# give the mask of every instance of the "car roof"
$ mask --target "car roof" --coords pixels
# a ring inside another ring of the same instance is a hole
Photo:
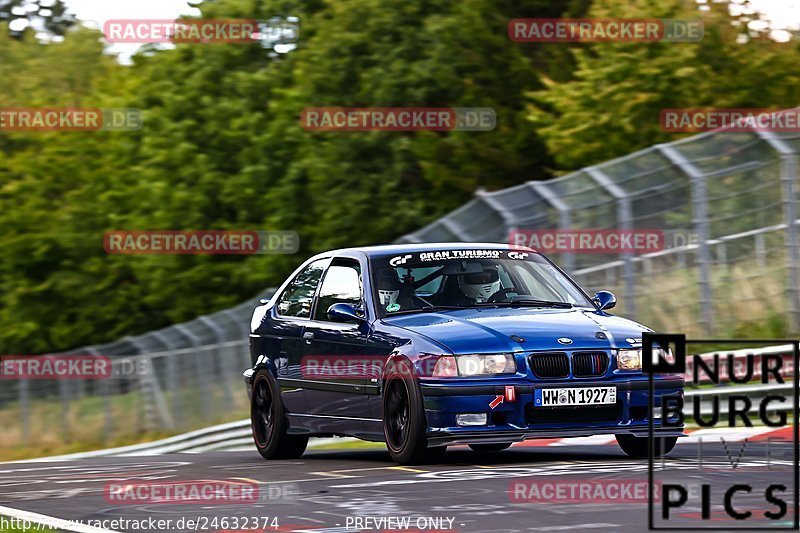
[[[325,255],[336,255],[354,252],[360,252],[369,257],[384,256],[382,255],[445,250],[457,250],[480,249],[503,250],[515,250],[535,252],[532,248],[504,243],[480,243],[458,242],[447,242],[445,243],[429,243],[397,244],[374,246],[346,248],[326,252]]]

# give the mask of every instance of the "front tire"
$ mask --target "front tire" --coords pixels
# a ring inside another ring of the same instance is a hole
[[[615,436],[619,446],[629,457],[638,458],[646,458],[649,454],[649,438],[645,437],[638,437],[628,434],[617,434]],[[677,437],[656,437],[654,440],[654,457],[660,457],[667,454],[672,451],[677,442]]]
[[[444,447],[429,449],[426,434],[427,425],[421,392],[409,363],[403,362],[391,368],[386,374],[383,398],[383,418],[384,434],[388,451],[394,461],[402,465],[408,465],[436,461],[442,458],[445,451]]]
[[[277,382],[270,372],[264,369],[259,369],[253,378],[251,404],[251,425],[254,441],[259,452],[264,459],[292,459],[301,457],[305,450],[308,442],[308,437],[287,434],[288,425]]]

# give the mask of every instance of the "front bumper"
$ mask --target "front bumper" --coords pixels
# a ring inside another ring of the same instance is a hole
[[[648,379],[640,379],[545,382],[533,384],[529,381],[511,381],[500,384],[478,384],[423,382],[421,386],[428,425],[427,435],[430,446],[450,444],[515,442],[537,438],[556,438],[610,434],[632,434],[643,438],[649,433],[648,406]],[[608,406],[562,407],[533,407],[534,389],[603,386],[617,386],[617,404]],[[654,380],[654,406],[661,406],[660,397],[683,395],[683,377],[667,377]],[[457,426],[455,415],[459,413],[487,413],[486,426]],[[659,436],[683,436],[683,425],[662,425],[659,418],[653,421],[653,434]],[[489,404],[499,396],[503,396],[507,385],[514,385],[515,399],[511,402],[504,401],[492,409]]]

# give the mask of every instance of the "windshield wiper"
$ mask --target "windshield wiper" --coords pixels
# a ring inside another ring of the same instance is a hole
[[[443,310],[456,310],[465,309],[469,308],[464,306],[446,305],[428,305],[417,308],[400,310],[400,311],[389,313],[385,316],[388,317],[406,314],[422,312],[433,312]]]
[[[479,306],[513,307],[519,306],[541,307],[562,308],[568,309],[574,306],[568,302],[550,301],[530,299],[526,299],[524,300],[519,300],[507,302],[479,302],[474,305]]]

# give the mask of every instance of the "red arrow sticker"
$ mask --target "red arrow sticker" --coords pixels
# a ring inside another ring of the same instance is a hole
[[[504,402],[504,396],[500,395],[496,396],[494,400],[493,400],[489,403],[489,407],[492,409],[496,408],[499,405]]]

